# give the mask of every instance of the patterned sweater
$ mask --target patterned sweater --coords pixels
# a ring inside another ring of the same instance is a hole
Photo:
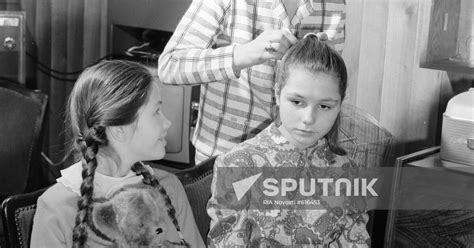
[[[317,209],[303,208],[290,208],[275,206],[270,209],[266,208],[255,208],[248,205],[229,207],[228,198],[220,197],[217,190],[234,191],[230,183],[232,173],[215,173],[221,167],[234,168],[244,167],[248,170],[253,168],[276,167],[280,169],[323,168],[339,167],[342,169],[355,167],[355,163],[350,160],[345,156],[336,155],[330,151],[326,140],[322,139],[315,145],[303,150],[297,148],[291,144],[281,134],[275,124],[272,124],[253,138],[243,142],[227,153],[221,155],[217,158],[214,170],[214,176],[211,188],[212,194],[206,210],[211,218],[211,229],[208,235],[208,244],[212,247],[257,247],[263,243],[271,247],[370,247],[370,237],[366,230],[366,225],[368,218],[364,205],[357,204],[356,197],[345,197],[322,198],[321,207]],[[249,198],[255,198],[259,196],[253,195]]]

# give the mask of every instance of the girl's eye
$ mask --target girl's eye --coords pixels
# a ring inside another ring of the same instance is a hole
[[[302,105],[302,102],[298,100],[291,100],[291,101],[294,105],[298,105],[296,106]]]
[[[157,228],[155,231],[156,234],[158,235],[162,233],[163,231],[163,229],[161,228]]]
[[[328,105],[323,105],[325,104],[321,105],[320,104],[320,108],[324,110],[330,110],[332,107]]]

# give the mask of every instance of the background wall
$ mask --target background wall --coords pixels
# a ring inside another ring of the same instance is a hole
[[[394,135],[396,142],[393,157],[413,152],[439,144],[442,116],[448,100],[453,96],[473,86],[474,75],[421,68],[420,65],[426,60],[430,16],[433,0],[347,0],[348,8],[346,30],[346,45],[343,55],[348,64],[350,77],[350,85],[347,100],[371,113],[375,117]]]
[[[366,110],[379,120],[396,137],[396,145],[393,155],[395,157],[439,144],[442,117],[447,101],[454,95],[473,87],[473,75],[420,68],[420,64],[425,60],[432,0],[347,0],[346,45],[343,55],[347,62],[349,70],[350,82],[347,101]],[[27,84],[31,87],[37,87],[50,95],[48,135],[46,140],[45,149],[56,162],[62,157],[64,136],[61,132],[62,128],[64,103],[73,83],[63,78],[74,79],[76,75],[54,74],[61,79],[53,79],[41,72],[41,67],[34,61],[33,57],[50,67],[60,71],[76,71],[102,57],[101,51],[106,51],[106,0],[4,0],[0,5],[3,9],[26,11],[28,38],[28,53],[33,56],[28,57],[27,72]]]

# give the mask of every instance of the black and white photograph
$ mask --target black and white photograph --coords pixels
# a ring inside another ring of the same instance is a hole
[[[474,2],[470,0],[0,0],[0,248],[112,247],[267,248],[273,247],[338,248],[474,248]]]

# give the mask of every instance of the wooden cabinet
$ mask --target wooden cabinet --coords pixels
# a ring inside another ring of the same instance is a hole
[[[474,73],[474,4],[472,0],[433,0],[430,18],[427,53],[425,61],[421,61],[421,67],[435,69],[450,71],[455,71],[465,73]]]

